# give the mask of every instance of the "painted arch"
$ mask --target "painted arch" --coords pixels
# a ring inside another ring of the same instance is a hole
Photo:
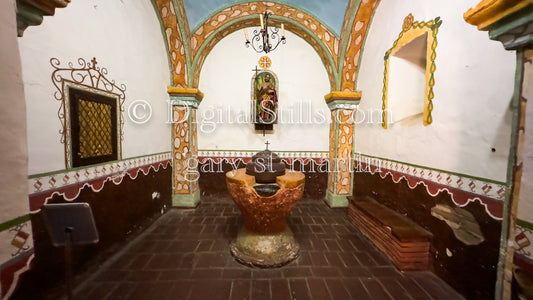
[[[204,61],[206,57],[214,46],[222,39],[229,34],[240,29],[252,26],[257,26],[258,22],[258,15],[267,10],[273,13],[270,19],[273,26],[279,26],[284,23],[286,29],[298,35],[310,44],[317,52],[321,58],[327,71],[331,87],[335,87],[338,62],[339,44],[339,40],[333,32],[312,16],[297,9],[283,4],[271,2],[252,2],[237,4],[219,11],[210,17],[193,32],[191,36],[191,54],[194,58],[192,68],[189,73],[190,83],[194,87],[198,86],[199,75]]]
[[[246,27],[257,26],[257,15],[267,10],[273,13],[271,17],[272,25],[277,26],[284,22],[286,29],[298,35],[310,44],[320,56],[328,74],[331,90],[350,91],[355,91],[359,63],[363,45],[372,18],[379,0],[350,0],[347,10],[344,16],[344,23],[340,38],[330,29],[313,16],[297,8],[282,3],[272,2],[251,2],[239,3],[217,11],[191,32],[187,20],[186,14],[182,0],[152,0],[161,23],[168,53],[171,84],[176,87],[198,87],[199,75],[205,59],[214,46],[222,39],[230,33]]]

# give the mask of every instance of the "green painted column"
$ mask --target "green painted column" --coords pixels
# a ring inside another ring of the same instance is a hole
[[[488,31],[490,39],[500,41],[506,50],[516,50],[515,90],[510,105],[513,117],[507,170],[506,195],[503,207],[503,214],[500,247],[499,251],[500,255],[497,270],[497,279],[495,289],[495,299],[510,299],[513,293],[512,288],[514,261],[514,248],[510,245],[514,243],[521,178],[524,162],[521,150],[524,140],[524,125],[526,121],[526,113],[527,95],[523,95],[524,87],[529,85],[530,81],[525,80],[525,73],[531,73],[533,56],[533,36],[530,29],[533,25],[533,4],[529,1],[484,0],[464,14],[464,19],[469,23],[476,26],[479,30]]]

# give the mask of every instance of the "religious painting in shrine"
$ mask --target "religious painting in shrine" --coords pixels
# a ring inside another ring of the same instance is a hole
[[[252,118],[256,130],[273,130],[273,124],[277,124],[278,114],[278,81],[276,75],[272,72],[268,70],[262,70],[256,69],[252,82]]]

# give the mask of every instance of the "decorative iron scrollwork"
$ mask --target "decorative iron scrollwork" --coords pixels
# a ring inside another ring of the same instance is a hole
[[[245,43],[246,47],[251,46],[255,51],[259,53],[263,52],[268,53],[276,49],[280,43],[286,44],[286,39],[284,35],[284,28],[282,23],[281,35],[279,32],[279,28],[271,27],[269,26],[268,21],[269,17],[273,13],[265,11],[260,17],[261,21],[261,28],[253,30],[253,35],[251,41],[248,39],[248,35],[245,29],[245,35],[246,39]]]
[[[66,111],[66,106],[69,100],[67,90],[67,85],[74,85],[90,91],[100,91],[116,95],[118,99],[120,119],[119,123],[120,129],[118,130],[120,134],[119,143],[123,141],[124,137],[123,132],[124,119],[122,115],[124,111],[125,93],[126,88],[125,84],[117,85],[115,81],[107,78],[108,70],[104,67],[99,67],[96,58],[88,61],[82,58],[78,58],[76,67],[72,62],[67,63],[67,67],[62,67],[58,58],[51,58],[50,62],[54,70],[51,76],[53,83],[57,90],[54,93],[54,98],[61,102],[58,112],[58,116],[60,120],[62,127],[59,132],[61,136],[60,140],[65,146],[65,155],[67,168],[71,166],[70,142],[68,131],[68,121]]]

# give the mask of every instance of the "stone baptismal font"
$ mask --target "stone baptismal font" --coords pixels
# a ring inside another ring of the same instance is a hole
[[[293,208],[302,197],[304,188],[305,178],[303,173],[286,169],[279,156],[267,149],[253,156],[251,161],[243,168],[227,172],[226,181],[231,196],[243,215],[244,225],[240,230],[235,240],[231,243],[230,248],[232,255],[240,262],[249,266],[268,268],[283,266],[298,257],[299,247],[287,223],[287,218]]]

